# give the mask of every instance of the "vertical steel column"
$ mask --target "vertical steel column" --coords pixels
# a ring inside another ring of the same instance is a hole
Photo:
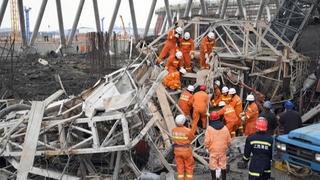
[[[186,3],[186,7],[184,13],[184,17],[188,17],[189,15],[190,9],[191,11],[192,0],[188,0],[187,5]]]
[[[134,7],[133,0],[128,0],[129,2],[131,16],[133,28],[135,40],[137,40],[139,37],[137,25],[136,20],[135,12]]]
[[[111,37],[114,26],[114,25],[118,12],[121,2],[121,0],[117,0],[113,13],[113,14],[109,27],[108,31],[109,35],[109,39]]]
[[[56,0],[56,5],[58,20],[59,25],[60,39],[61,46],[64,47],[66,46],[66,40],[64,30],[63,17],[62,15],[61,2],[60,0]]]
[[[43,0],[41,5],[40,9],[36,22],[33,32],[32,31],[32,36],[30,42],[29,41],[29,46],[32,46],[33,45],[35,40],[37,37],[37,36],[41,22],[42,22],[43,15],[45,10],[45,8],[47,4],[48,0]]]
[[[172,17],[170,8],[169,1],[168,0],[164,0],[166,10],[167,16],[167,20],[170,27],[172,26],[173,22],[172,21]]]
[[[97,32],[101,32],[100,20],[99,13],[98,5],[97,0],[93,0],[94,16],[95,14],[96,28]]]
[[[9,0],[3,0],[0,11],[0,28],[1,26],[1,25],[5,12],[7,5]]]
[[[222,5],[221,14],[220,12],[220,17],[222,20],[225,16],[228,3],[228,0],[224,0]]]
[[[208,14],[207,9],[206,3],[205,0],[200,0],[201,6],[202,15],[207,15]]]
[[[257,15],[256,22],[256,23],[261,20],[261,18],[265,4],[265,0],[261,0],[260,3]]]
[[[148,16],[147,22],[146,23],[144,32],[143,37],[144,39],[147,35],[150,27],[150,25],[154,12],[157,1],[158,0],[153,0],[152,2]]]
[[[22,44],[24,47],[27,46],[26,34],[25,25],[24,13],[23,0],[18,0],[17,2],[19,15],[20,25],[21,39],[22,37]]]
[[[73,38],[75,34],[77,27],[80,17],[83,7],[85,0],[81,0],[78,7],[74,22],[73,23],[72,29],[68,39],[67,46],[70,46],[72,44]]]
[[[167,19],[167,15],[165,15],[165,17],[163,21],[161,29],[160,34],[162,34],[166,31]]]
[[[244,0],[237,0],[238,8],[240,16],[241,17],[243,17],[246,21],[247,17],[245,17],[245,15],[242,1]]]
[[[224,0],[220,0],[218,10],[216,11],[216,15],[219,15],[221,12],[223,1]]]

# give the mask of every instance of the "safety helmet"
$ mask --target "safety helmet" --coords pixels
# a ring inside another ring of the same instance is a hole
[[[184,38],[185,40],[189,40],[190,38],[190,33],[189,32],[185,32],[184,34]]]
[[[187,88],[188,91],[193,92],[195,88],[194,87],[193,85],[189,85]]]
[[[181,51],[177,51],[175,55],[177,59],[181,59],[183,55]]]
[[[226,105],[227,104],[223,101],[220,101],[218,104],[219,107],[222,107]]]
[[[215,40],[215,34],[213,32],[209,32],[208,34],[208,38],[213,40],[214,38]]]
[[[202,91],[206,91],[207,88],[206,85],[200,85],[199,89]]]
[[[268,109],[272,109],[272,105],[271,101],[266,101],[263,103],[263,107]]]
[[[210,118],[209,116],[210,121],[214,121],[219,120],[220,117],[218,112],[214,111],[210,113]]]
[[[185,123],[186,119],[186,117],[184,115],[180,114],[181,115],[177,115],[175,119],[176,124],[179,125],[183,125]]]
[[[228,94],[232,95],[236,94],[236,89],[234,88],[230,88],[228,92]]]
[[[285,109],[293,109],[294,108],[294,104],[289,100],[288,100],[284,102],[284,105]]]
[[[178,26],[175,30],[175,31],[177,34],[182,35],[183,28],[182,30],[182,28]]]
[[[255,97],[251,94],[249,94],[246,98],[247,101],[254,101],[255,99]]]
[[[215,86],[216,84],[219,88],[221,84],[219,80],[217,80],[214,82]]]
[[[256,129],[259,131],[267,131],[267,120],[263,117],[259,117],[256,122]]]
[[[224,86],[222,89],[222,93],[228,93],[229,90],[228,87]]]

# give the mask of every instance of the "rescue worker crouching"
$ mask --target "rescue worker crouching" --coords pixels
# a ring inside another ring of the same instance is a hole
[[[225,104],[224,100],[219,102],[219,107],[222,108],[218,111],[219,115],[220,115],[224,117],[224,123],[228,129],[232,137],[236,136],[235,135],[236,127],[238,120],[236,113],[233,107],[230,105]]]
[[[250,159],[249,171],[249,180],[265,180],[270,179],[271,173],[271,168],[273,139],[270,135],[266,133],[267,129],[267,120],[263,117],[259,117],[257,121],[256,122],[256,128],[257,132],[246,139],[245,147],[244,151],[243,160],[237,163],[239,169],[243,169],[247,168],[247,164]],[[250,160],[251,153],[252,155],[251,160]]]
[[[183,62],[184,68],[185,68],[187,72],[192,72],[191,60],[194,58],[194,52],[195,54],[194,48],[195,50],[194,43],[194,42],[192,38],[190,38],[190,34],[189,32],[185,32],[184,36],[180,41],[180,48],[183,54]]]
[[[236,129],[239,130],[239,134],[242,135],[243,133],[243,127],[242,122],[240,116],[240,114],[243,110],[242,101],[240,97],[236,94],[236,89],[234,88],[230,88],[228,92],[228,93],[231,98],[230,106],[232,106],[235,110],[235,112],[237,116],[238,120],[236,126],[237,126]]]
[[[191,128],[194,135],[197,129],[197,125],[200,118],[202,122],[202,128],[204,128],[205,130],[207,123],[207,108],[209,100],[209,97],[207,93],[206,94],[206,89],[207,89],[206,85],[200,85],[200,91],[196,92],[193,97],[194,97],[193,106],[193,119],[191,124]]]
[[[208,61],[212,52],[215,47],[216,42],[215,41],[215,34],[213,32],[209,32],[208,35],[201,40],[200,49],[200,60],[199,58],[200,65],[200,69],[209,69]]]
[[[222,92],[221,101],[223,101],[227,104],[229,104],[231,101],[231,96],[229,94],[229,88],[225,86],[222,88]]]
[[[190,85],[189,85],[186,90],[183,91],[180,96],[178,103],[179,106],[183,112],[185,116],[190,117],[191,117],[191,112],[194,99],[193,98],[194,86]]]
[[[221,95],[220,86],[221,84],[219,80],[216,80],[214,83],[214,89],[213,87],[214,91],[214,95],[212,101],[211,99],[211,104],[213,107],[217,107],[219,103],[221,100]]]
[[[181,68],[180,61],[182,57],[182,53],[181,51],[177,51],[175,55],[176,56],[171,56],[168,60],[165,67],[168,71],[169,73],[165,77],[163,80],[163,82],[164,86],[165,86],[172,90],[177,90],[181,88],[180,73],[180,72],[184,74],[186,72],[184,68]],[[180,69],[178,72],[178,68],[180,67]]]
[[[194,138],[193,133],[192,133],[190,128],[185,127],[184,125],[186,121],[186,117],[185,116],[180,114],[180,115],[176,116],[175,120],[177,127],[172,129],[172,136],[173,140],[174,152],[176,162],[176,166],[178,175],[178,180],[182,180],[186,179],[188,180],[192,180],[193,176],[194,162],[192,151],[191,143]]]
[[[216,170],[221,168],[222,180],[226,180],[226,169],[227,159],[226,152],[229,146],[231,141],[231,137],[229,132],[226,126],[225,127],[221,121],[220,122],[220,117],[218,112],[211,112],[210,115],[209,127],[206,129],[205,136],[204,146],[208,150],[210,154],[209,159],[209,167],[211,171],[211,175],[213,180],[216,180]]]
[[[249,94],[246,98],[248,105],[244,113],[243,111],[240,115],[243,122],[245,121],[245,135],[248,136],[249,136],[255,133],[256,131],[256,129],[255,124],[257,119],[259,115],[259,111],[256,103],[255,102],[255,97],[251,94]]]

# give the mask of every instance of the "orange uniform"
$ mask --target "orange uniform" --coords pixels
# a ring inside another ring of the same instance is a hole
[[[221,129],[219,130],[209,126],[206,131],[205,134],[205,138],[204,145],[208,150],[210,154],[209,165],[210,170],[215,170],[219,168],[222,169],[226,169],[227,160],[226,153],[226,152],[231,141],[231,137],[229,132],[227,128],[225,126]]]
[[[186,179],[188,180],[192,180],[193,175],[194,163],[194,159],[193,159],[191,143],[194,137],[193,134],[190,129],[184,126],[180,126],[172,129],[172,135],[174,147],[174,153],[176,162],[176,166],[178,175],[178,180],[182,180],[184,179],[185,171],[186,173]]]
[[[177,71],[172,72],[165,76],[162,83],[164,83],[162,84],[172,90],[176,90],[181,88],[180,76],[180,72],[176,70]]]
[[[230,104],[228,105],[231,105],[235,110],[235,112],[238,118],[238,122],[237,125],[238,127],[242,126],[241,118],[240,117],[240,113],[243,111],[242,102],[241,98],[237,95],[234,95],[231,100]]]
[[[203,69],[209,69],[209,65],[207,64],[206,63],[205,54],[208,54],[209,55],[212,51],[215,46],[215,40],[209,41],[209,39],[207,36],[201,40],[200,49],[200,68]]]
[[[257,106],[255,102],[254,102],[249,105],[248,105],[247,109],[245,113],[246,118],[245,131],[245,135],[248,136],[254,134],[256,131],[256,121],[259,115],[259,111]]]
[[[168,71],[170,73],[177,71],[182,64],[181,63],[182,61],[178,59],[177,59],[175,55],[171,56],[170,56],[167,61],[165,67]]]
[[[182,51],[183,55],[183,63],[185,68],[187,72],[191,72],[192,71],[191,64],[191,53],[195,54],[194,53],[194,43],[193,39],[186,40],[182,38],[180,41],[180,50]]]
[[[176,51],[176,47],[177,39],[175,36],[175,29],[173,29],[168,32],[166,41],[162,50],[159,56],[160,61],[161,60],[165,58],[168,53],[168,51],[170,56],[174,55]]]
[[[231,101],[232,97],[230,95],[226,95],[222,94],[221,97],[221,101],[223,101],[227,104],[229,104]]]
[[[214,99],[211,100],[211,103],[213,107],[219,106],[218,105],[221,100],[221,92],[219,88],[220,87],[215,87],[214,90]]]
[[[207,122],[207,117],[206,112],[207,114],[207,108],[209,100],[209,97],[207,93],[203,91],[199,91],[195,93],[193,97],[194,98],[193,105],[193,120],[191,126],[192,131],[195,133],[199,119],[200,118],[201,118],[202,124],[202,128],[206,128]]]
[[[224,120],[227,127],[230,133],[230,134],[234,132],[235,132],[237,123],[238,122],[238,118],[236,114],[235,109],[230,105],[225,105],[223,108],[218,111],[218,112],[220,116],[222,115],[224,116]]]
[[[183,112],[185,116],[190,116],[190,113],[192,108],[193,100],[193,95],[188,91],[186,90],[182,92],[180,96],[178,104],[179,106]]]

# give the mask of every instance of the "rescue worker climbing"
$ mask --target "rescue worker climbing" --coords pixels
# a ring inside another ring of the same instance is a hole
[[[183,112],[185,116],[187,116],[191,117],[191,111],[193,103],[193,98],[194,86],[190,85],[189,85],[186,90],[183,91],[180,96],[178,103],[179,106]]]
[[[163,80],[163,85],[172,90],[177,90],[181,88],[180,73],[180,72],[184,74],[186,72],[184,68],[181,68],[180,61],[182,58],[182,53],[181,51],[177,51],[174,56],[169,57],[168,62],[167,60],[166,66],[165,68],[167,69],[169,73],[167,74]],[[178,72],[178,70],[180,66],[180,70]]]
[[[248,104],[247,109],[246,107],[245,112],[243,112],[240,114],[242,122],[243,121],[245,121],[245,135],[248,136],[249,136],[255,133],[256,131],[255,124],[257,119],[259,115],[259,111],[256,103],[255,102],[255,97],[251,94],[249,94],[246,99]]]
[[[277,127],[278,126],[276,116],[272,110],[272,105],[271,101],[265,101],[263,104],[263,110],[259,116],[262,117],[263,117],[267,120],[268,124],[267,134],[272,135],[274,135],[275,130]]]
[[[226,127],[228,128],[229,132],[233,138],[235,135],[236,127],[238,120],[235,110],[231,105],[225,104],[225,102],[224,101],[220,101],[219,103],[219,107],[222,108],[218,111],[219,115],[223,116]]]
[[[294,111],[294,105],[291,101],[287,100],[284,104],[285,111],[279,114],[278,118],[279,120],[280,128],[282,129],[283,133],[283,134],[287,134],[291,131],[298,128],[302,127],[302,121],[301,117],[298,112]]]
[[[188,180],[192,180],[193,176],[194,162],[192,151],[191,143],[194,138],[193,134],[191,131],[191,129],[184,126],[186,120],[186,116],[179,114],[175,119],[176,124],[178,127],[172,129],[172,133],[174,152],[176,162],[176,166],[178,175],[178,180],[182,180],[186,179]]]
[[[249,180],[265,180],[270,179],[271,171],[271,167],[273,139],[272,136],[271,136],[266,133],[267,129],[267,120],[263,117],[259,117],[257,121],[256,122],[256,128],[257,132],[246,139],[245,147],[244,151],[243,160],[237,163],[239,169],[243,169],[247,168],[247,164],[250,158],[251,154],[253,154],[252,155],[249,167]]]
[[[215,112],[211,112],[210,115],[209,127],[207,129],[206,128],[204,145],[207,150],[208,148],[209,154],[210,152],[209,159],[209,167],[211,171],[211,175],[213,180],[216,180],[216,170],[221,168],[222,180],[226,180],[226,169],[227,161],[226,152],[230,144],[231,140],[231,138],[228,130],[226,126],[224,126],[222,122],[220,120],[219,113]]]
[[[230,88],[228,93],[229,95],[230,97],[231,95],[231,100],[230,104],[235,110],[235,112],[237,116],[238,120],[236,125],[238,130],[241,131],[238,133],[242,134],[243,132],[243,128],[240,116],[240,113],[243,111],[242,102],[241,98],[236,94],[236,89],[234,88]]]
[[[213,32],[209,32],[208,35],[201,40],[200,49],[200,60],[199,58],[200,64],[200,69],[209,69],[209,67],[208,63],[207,63],[212,55],[213,50],[215,47],[215,34]]]
[[[231,101],[231,96],[227,93],[229,93],[229,88],[225,86],[222,88],[222,92],[221,101],[223,101],[227,104],[229,104]]]
[[[163,49],[162,49],[160,54],[158,58],[157,59],[157,63],[160,64],[167,55],[169,51],[169,56],[174,56],[174,55],[176,52],[177,47],[177,43],[178,43],[180,38],[182,35],[182,28],[178,26],[174,29],[170,30],[167,35],[167,38],[164,45]]]
[[[183,54],[183,62],[184,68],[185,68],[187,72],[192,72],[191,61],[194,57],[194,52],[195,54],[194,47],[194,42],[192,38],[190,38],[190,34],[189,32],[185,32],[183,39],[182,37],[180,43],[180,48]]]
[[[220,86],[221,84],[219,80],[216,80],[214,83],[214,96],[211,101],[211,105],[214,107],[218,106],[218,104],[221,100],[221,95]]]
[[[193,97],[194,97],[193,106],[193,118],[191,126],[192,132],[195,134],[197,127],[197,126],[199,119],[200,118],[202,122],[202,128],[204,128],[205,130],[207,123],[207,109],[209,98],[208,94],[206,92],[206,85],[200,85],[200,91],[196,92]]]

